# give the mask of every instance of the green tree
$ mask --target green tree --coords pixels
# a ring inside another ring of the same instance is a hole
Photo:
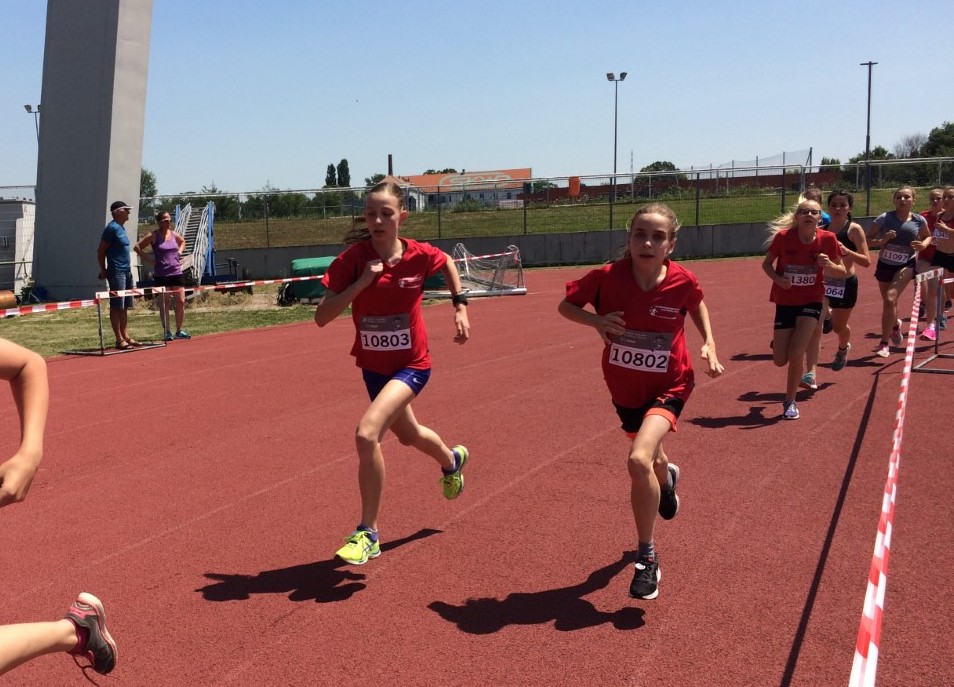
[[[139,192],[140,198],[152,198],[158,195],[157,184],[157,180],[155,174],[150,170],[144,167],[141,169],[140,188]]]
[[[456,174],[457,170],[453,168],[446,168],[439,170],[429,169],[422,173],[425,175],[436,174]]]
[[[337,187],[337,177],[335,165],[333,163],[329,163],[327,168],[324,187],[326,188]]]
[[[316,193],[312,202],[312,206],[320,217],[339,216],[342,214],[341,198],[341,191],[323,190]]]
[[[337,186],[343,188],[350,188],[351,184],[350,172],[347,159],[342,159],[337,166]]]
[[[822,166],[838,166],[841,164],[839,159],[837,158],[822,157],[820,164]]]
[[[646,191],[648,195],[657,195],[670,191],[672,187],[678,188],[680,181],[686,181],[686,175],[676,173],[668,174],[666,172],[677,172],[677,168],[675,164],[669,161],[656,161],[642,168],[639,172],[652,174],[652,189],[647,186]]]
[[[139,199],[148,199],[150,200],[140,201],[140,214],[152,214],[159,209],[160,205],[154,198],[158,194],[156,177],[154,173],[146,168],[141,168]]]
[[[370,188],[385,178],[385,175],[381,173],[377,173],[372,175],[371,177],[365,178],[365,186]]]
[[[656,161],[644,167],[639,171],[642,173],[650,173],[670,171],[677,171],[677,168],[675,164],[669,161]]]
[[[928,134],[927,139],[921,148],[920,152],[920,156],[925,157],[941,157],[954,156],[954,122],[944,122],[940,127],[936,127]]]
[[[870,159],[873,160],[886,160],[895,159],[893,154],[891,153],[884,147],[879,145],[872,149]],[[848,164],[855,164],[865,162],[865,153],[862,152],[848,159]]]

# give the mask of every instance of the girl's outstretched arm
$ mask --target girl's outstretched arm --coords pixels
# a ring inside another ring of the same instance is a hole
[[[454,316],[456,333],[455,342],[462,344],[468,340],[470,335],[470,328],[466,303],[454,304],[455,312]],[[462,288],[459,272],[454,261],[451,256],[445,253],[446,261],[444,265],[441,269],[446,283],[452,296],[455,297],[461,294]]]
[[[706,373],[711,377],[716,377],[720,375],[724,372],[724,367],[719,361],[716,352],[716,348],[712,332],[707,308],[704,301],[700,301],[698,308],[694,310],[690,310],[689,314],[701,336],[703,339],[703,344],[701,350],[701,358],[707,362],[707,366]]]
[[[43,441],[49,401],[49,391],[45,361],[41,356],[25,348],[4,339],[0,339],[0,378],[10,383],[20,420],[21,442],[18,450],[11,458],[0,464],[0,507],[21,501],[26,497],[43,456]]]

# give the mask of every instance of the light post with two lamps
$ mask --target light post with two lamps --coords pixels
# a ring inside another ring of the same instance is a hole
[[[37,142],[39,142],[39,129],[38,118],[40,114],[41,105],[39,104],[36,105],[35,110],[31,104],[25,104],[24,107],[27,113],[34,115]]]
[[[617,153],[618,113],[618,84],[626,78],[628,72],[621,72],[618,79],[613,72],[606,74],[607,80],[614,83],[614,140],[613,163],[613,171],[612,188],[610,196],[609,212],[610,230],[613,230],[613,220],[614,206],[616,194]]]

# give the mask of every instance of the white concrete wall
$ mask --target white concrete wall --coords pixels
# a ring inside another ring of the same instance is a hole
[[[41,103],[34,274],[37,284],[45,288],[53,299],[86,298],[104,286],[98,279],[96,251],[104,227],[109,220],[108,205],[115,200],[123,200],[135,208],[138,204],[152,7],[152,0],[48,0]],[[137,210],[133,210],[125,229],[135,243]]]

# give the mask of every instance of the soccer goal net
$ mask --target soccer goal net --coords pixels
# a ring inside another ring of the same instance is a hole
[[[468,297],[511,295],[522,295],[528,293],[525,285],[519,248],[512,245],[507,247],[505,252],[480,256],[475,256],[467,250],[463,243],[459,243],[453,248],[452,257],[459,272],[462,284],[462,292]],[[450,292],[446,288],[441,290],[426,290],[424,295],[428,298],[443,298],[450,297]]]

